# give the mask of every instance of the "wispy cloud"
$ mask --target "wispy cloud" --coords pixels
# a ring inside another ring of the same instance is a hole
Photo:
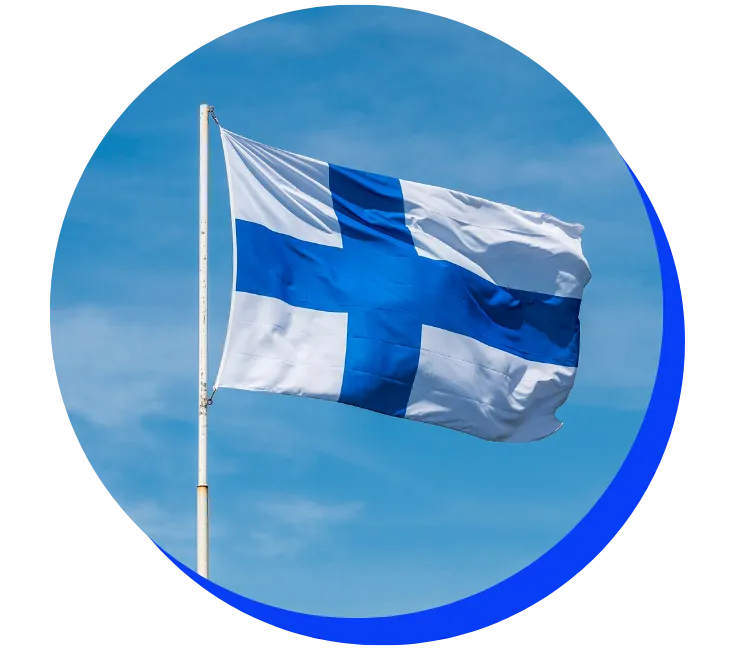
[[[138,527],[154,541],[172,555],[191,566],[195,551],[195,518],[194,511],[169,507],[153,499],[142,499],[131,502],[127,501],[121,504],[123,509]],[[226,538],[227,529],[221,520],[214,519],[211,523],[211,536],[212,540],[219,543]]]
[[[362,502],[351,502],[331,504],[326,504],[295,496],[277,496],[258,503],[256,507],[259,512],[275,522],[284,525],[311,531],[318,530],[322,527],[350,519],[362,509]]]
[[[147,499],[125,505],[126,512],[141,529],[158,543],[171,544],[194,543],[193,518],[182,513],[177,513],[167,509],[164,505],[152,500]]]
[[[162,412],[169,408],[167,391],[190,375],[192,359],[184,351],[191,349],[187,338],[191,333],[191,329],[157,319],[138,319],[126,311],[106,310],[88,306],[52,311],[52,331],[56,371],[67,409],[94,424],[109,427],[122,427],[137,423],[146,416]]]
[[[468,191],[494,191],[516,187],[527,187],[568,192],[577,188],[596,193],[621,188],[623,176],[627,171],[619,155],[607,142],[591,140],[549,147],[543,152],[532,151],[494,140],[488,142],[475,133],[468,136],[459,134],[453,139],[427,133],[379,130],[379,125],[353,119],[347,124],[300,134],[299,147],[303,153],[339,164],[388,174],[421,182],[437,184],[459,184]]]
[[[328,504],[294,496],[259,498],[258,506],[250,511],[253,523],[250,531],[238,531],[236,538],[243,540],[244,548],[232,547],[244,560],[236,563],[237,571],[246,571],[254,590],[247,595],[275,604],[282,601],[278,585],[290,581],[312,587],[326,575],[330,576],[331,556],[347,567],[354,556],[358,558],[355,581],[340,580],[336,582],[337,596],[335,605],[319,602],[298,602],[294,595],[284,593],[283,602],[293,609],[320,614],[351,616],[386,616],[440,605],[448,601],[443,595],[446,585],[451,584],[451,598],[465,597],[511,575],[532,561],[551,546],[584,515],[596,495],[589,498],[541,500],[527,495],[503,500],[476,498],[464,495],[449,496],[414,507],[364,510],[360,503]],[[349,533],[360,541],[341,556],[335,542],[347,538]],[[380,546],[401,551],[385,555],[369,546],[374,534]],[[450,554],[442,557],[439,550],[444,542],[452,546]],[[364,589],[371,597],[364,601],[356,597],[356,592]],[[230,578],[239,582],[241,578],[234,572]],[[350,526],[346,533],[339,528]]]
[[[269,558],[294,555],[310,546],[325,542],[332,528],[347,523],[360,515],[364,507],[363,502],[355,501],[326,503],[294,495],[274,495],[259,498],[251,503],[257,524],[248,536],[249,546],[246,550],[255,555]]]
[[[339,431],[347,427],[348,418],[360,415],[351,413],[351,407],[329,404],[322,404],[317,400],[288,396],[270,396],[261,404],[248,394],[232,395],[232,391],[220,391],[215,398],[213,417],[215,425],[224,431],[223,444],[235,452],[243,455],[248,453],[274,456],[296,464],[308,464],[323,459],[333,459],[347,466],[355,467],[381,475],[385,479],[399,482],[403,479],[387,465],[373,457],[350,436],[341,436]],[[296,413],[299,422],[315,423],[311,426],[292,426],[287,419],[289,412]],[[252,420],[248,421],[247,414],[250,410],[253,414]]]

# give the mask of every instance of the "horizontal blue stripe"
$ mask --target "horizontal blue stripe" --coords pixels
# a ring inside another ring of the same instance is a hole
[[[324,311],[346,312],[363,336],[397,345],[404,343],[399,327],[387,325],[398,317],[421,331],[422,324],[461,334],[528,360],[567,366],[577,366],[579,351],[579,314],[580,300],[500,287],[454,264],[410,255],[404,247],[402,256],[371,247],[344,245],[343,249],[303,241],[273,232],[258,224],[236,220],[237,269],[236,290],[277,298],[291,305]],[[413,338],[408,345],[419,347]]]
[[[237,269],[237,290],[273,297],[292,305],[323,311],[347,312],[348,316],[346,355],[339,401],[393,416],[404,418],[419,364],[422,327],[427,325],[461,334],[529,360],[575,367],[578,357],[578,312],[581,301],[503,288],[449,262],[420,258],[405,220],[402,190],[399,179],[329,165],[329,187],[342,238],[342,249],[314,244],[276,233],[254,223],[236,221]]]

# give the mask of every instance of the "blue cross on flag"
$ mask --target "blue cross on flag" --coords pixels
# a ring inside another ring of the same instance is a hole
[[[389,415],[435,424],[490,440],[519,442],[544,438],[562,426],[554,414],[572,389],[579,355],[579,306],[590,271],[581,249],[581,227],[542,213],[525,211],[455,191],[341,167],[263,145],[222,129],[234,234],[234,285],[229,324],[216,386],[328,399]]]

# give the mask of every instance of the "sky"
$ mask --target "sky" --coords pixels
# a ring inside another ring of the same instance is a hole
[[[488,35],[442,18],[395,8],[348,6],[304,10],[252,24],[205,45],[162,74],[124,111],[93,154],[73,196],[61,230],[51,287],[51,335],[59,384],[72,425],[91,464],[114,499],[145,533],[188,566],[195,567],[195,490],[197,471],[198,108],[209,102],[225,128],[258,141],[340,165],[457,190],[584,225],[583,248],[593,273],[581,307],[581,354],[576,385],[559,413],[564,428],[546,440],[522,444],[493,443],[435,426],[393,418],[327,401],[223,389],[209,410],[209,479],[211,499],[211,580],[250,598],[297,611],[334,616],[383,616],[426,609],[464,598],[509,577],[551,548],[586,514],[613,479],[637,434],[651,394],[661,342],[661,290],[657,256],[647,216],[624,162],[593,116],[560,83],[524,55]],[[227,185],[218,130],[210,125],[209,381],[216,376],[226,329],[232,286],[232,251]]]

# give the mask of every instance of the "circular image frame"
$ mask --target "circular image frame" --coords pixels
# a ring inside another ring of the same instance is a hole
[[[621,467],[601,497],[581,521],[551,549],[520,571],[497,584],[471,596],[436,608],[401,615],[367,618],[342,618],[300,613],[261,603],[228,590],[200,576],[159,547],[162,552],[183,572],[208,591],[229,605],[253,617],[282,629],[309,637],[336,642],[366,645],[401,645],[427,642],[459,636],[497,623],[529,607],[552,593],[572,578],[596,557],[619,531],[637,506],[653,478],[666,448],[676,416],[683,380],[685,345],[684,313],[678,276],[670,246],[652,203],[632,170],[628,167],[649,218],[658,255],[662,284],[663,315],[661,348],[657,373],[650,401],[638,434]]]

